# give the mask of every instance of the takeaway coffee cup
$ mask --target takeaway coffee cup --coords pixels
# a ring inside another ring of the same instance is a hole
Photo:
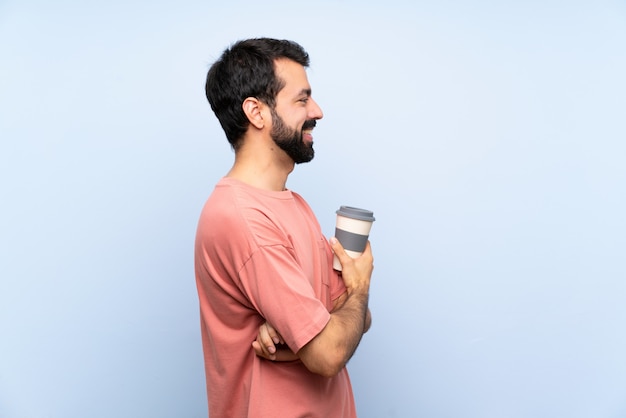
[[[335,236],[342,245],[349,256],[355,258],[361,255],[366,246],[372,224],[375,219],[372,211],[362,209],[348,206],[342,206],[336,212],[337,216],[336,221]],[[342,267],[338,258],[335,254],[332,267],[336,270],[341,271]]]

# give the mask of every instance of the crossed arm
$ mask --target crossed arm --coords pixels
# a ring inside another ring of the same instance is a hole
[[[334,301],[334,306],[331,312],[330,320],[322,331],[296,353],[292,352],[284,343],[279,333],[267,322],[260,327],[257,339],[251,344],[257,355],[275,361],[287,361],[300,359],[307,368],[312,372],[329,377],[336,375],[345,365],[354,353],[363,335],[369,328],[371,324],[371,314],[368,307],[369,288],[371,275],[373,270],[373,258],[369,242],[362,256],[354,259],[348,256],[341,245],[337,240],[331,239],[330,244],[342,263],[342,275],[347,291]]]
[[[253,349],[258,356],[274,361],[293,361],[299,359],[299,356],[290,349],[278,332],[269,322],[265,322],[259,329],[258,335],[256,339],[252,344]],[[334,308],[330,313],[334,312],[343,305],[347,297],[347,293],[343,293],[340,297],[335,300]],[[363,334],[367,332],[371,325],[371,313],[369,309],[367,311]]]

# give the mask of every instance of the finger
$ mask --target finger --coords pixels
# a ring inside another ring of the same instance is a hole
[[[252,342],[252,346],[257,356],[264,356],[264,353],[262,349],[261,344],[257,341],[256,340]]]
[[[259,342],[255,340],[252,344],[253,350],[254,350],[256,355],[263,358],[270,360],[276,360],[276,355],[274,354],[269,353],[265,351],[263,345],[259,343]]]
[[[267,322],[259,328],[259,333],[257,339],[263,346],[264,351],[266,351],[270,354],[276,353],[276,349],[274,341],[270,335],[270,331]]]
[[[337,238],[331,236],[330,241],[330,248],[332,248],[333,252],[340,260],[343,258],[350,257],[346,252],[346,251],[341,244]]]
[[[373,257],[371,245],[369,239],[366,244],[366,246],[363,252],[360,257],[361,258],[365,260],[369,263],[373,263]]]
[[[278,344],[282,343],[282,338],[272,325],[266,321],[265,325],[267,329],[269,337],[271,338],[274,344]]]
[[[364,249],[363,253],[366,254],[370,254],[372,252],[371,248],[371,244],[369,240],[367,240],[365,249]]]
[[[329,241],[332,249],[334,253],[339,259],[340,263],[341,261],[342,266],[351,261],[352,259],[345,251],[345,250],[342,245],[336,237],[331,237]]]

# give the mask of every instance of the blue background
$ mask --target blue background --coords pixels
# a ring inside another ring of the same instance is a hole
[[[370,300],[374,323],[349,365],[360,417],[493,418],[626,418],[626,79],[626,4],[622,1],[329,1],[310,3],[228,1],[3,1],[0,11],[0,418],[204,417],[207,411],[193,262],[193,243],[198,215],[214,184],[231,166],[233,155],[203,95],[206,69],[233,40],[263,35],[296,40],[306,47],[313,61],[308,76],[325,116],[315,129],[316,159],[296,168],[287,185],[310,201],[327,235],[333,234],[334,212],[341,204],[371,208],[377,219],[371,235],[376,265]]]

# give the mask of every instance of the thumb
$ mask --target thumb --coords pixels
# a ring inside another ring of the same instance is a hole
[[[339,259],[342,265],[344,265],[346,261],[347,263],[351,258],[345,251],[344,247],[342,245],[336,237],[331,237],[329,241],[332,249],[335,254]]]

